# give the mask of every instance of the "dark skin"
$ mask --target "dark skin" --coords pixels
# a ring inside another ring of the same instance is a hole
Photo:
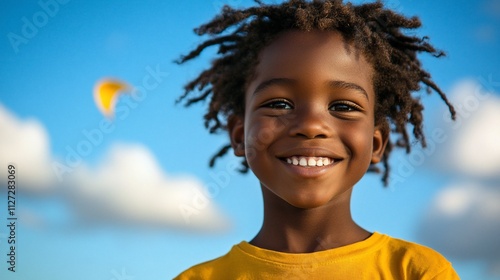
[[[232,145],[236,156],[245,156],[250,168],[260,181],[264,200],[264,220],[262,228],[250,243],[261,248],[285,252],[304,253],[336,248],[364,240],[372,234],[355,223],[350,213],[350,201],[353,187],[366,172],[370,164],[380,162],[389,136],[374,121],[375,96],[372,79],[374,70],[361,53],[345,42],[339,33],[332,31],[289,31],[282,34],[261,52],[253,80],[249,81],[246,92],[244,116],[231,116],[228,125]]]

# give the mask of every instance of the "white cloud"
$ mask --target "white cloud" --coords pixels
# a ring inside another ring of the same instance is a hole
[[[441,127],[444,129],[446,138],[445,142],[439,146],[437,155],[432,161],[432,167],[442,171],[447,171],[465,176],[483,178],[500,178],[500,96],[494,92],[489,92],[480,84],[476,81],[472,80],[463,80],[456,84],[450,93],[450,98],[457,110],[458,114],[455,122],[449,122],[447,116],[443,118],[447,123],[441,123]]]
[[[210,230],[220,230],[227,227],[228,223],[204,190],[203,185],[193,177],[186,177],[172,178],[163,174],[153,156],[146,148],[136,145],[115,145],[109,152],[104,162],[94,170],[84,167],[75,171],[75,175],[69,179],[71,187],[67,193],[79,216],[84,222],[93,223],[113,223],[136,224],[152,226]]]
[[[443,172],[449,172],[455,179],[439,192],[434,199],[418,229],[419,235],[423,242],[435,248],[448,256],[465,260],[480,260],[489,263],[493,272],[500,262],[500,100],[499,94],[487,90],[499,84],[492,81],[490,76],[489,81],[478,82],[473,80],[463,80],[456,84],[451,93],[450,97],[458,112],[457,120],[453,123],[443,124],[446,140],[439,146],[438,163],[432,165],[434,171]]]
[[[445,254],[456,258],[469,260],[474,259],[487,261],[493,264],[500,262],[500,184],[494,185],[481,184],[476,182],[455,183],[441,190],[434,200],[419,230],[419,235],[423,241]]]
[[[0,173],[0,180],[5,183],[8,175],[6,170],[8,163],[13,163],[16,167],[17,171],[16,178],[18,190],[30,192],[44,192],[53,187],[54,177],[50,165],[50,154],[49,137],[44,127],[37,121],[33,119],[27,120],[20,120],[0,104],[0,165],[2,169]]]
[[[161,169],[151,153],[145,147],[138,145],[114,145],[103,162],[97,168],[90,168],[84,163],[66,175],[63,185],[57,182],[55,174],[51,167],[53,160],[50,150],[48,134],[42,124],[35,120],[21,120],[0,104],[0,163],[4,169],[0,174],[1,186],[6,186],[7,174],[6,169],[7,163],[14,163],[17,169],[17,181],[18,189],[31,194],[62,194],[63,198],[68,200],[80,222],[90,225],[113,224],[140,225],[146,227],[170,227],[199,230],[222,230],[228,227],[228,220],[218,209],[200,182],[194,176],[168,177]],[[44,224],[46,219],[42,216],[28,215],[26,220],[35,224]],[[43,200],[47,197],[42,195],[31,198]]]
[[[483,177],[500,176],[500,98],[491,93],[486,96],[485,93],[479,94],[476,91],[481,90],[480,85],[472,83],[467,81],[458,85],[455,95],[456,104],[462,107],[463,116],[461,118],[462,126],[457,129],[455,135],[452,136],[451,151],[448,158],[451,164],[460,172],[464,172],[468,174]]]

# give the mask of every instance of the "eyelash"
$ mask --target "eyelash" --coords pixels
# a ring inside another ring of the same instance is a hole
[[[265,104],[262,105],[262,107],[274,109],[281,110],[293,109],[293,106],[288,100],[284,99],[276,99],[265,103]],[[291,108],[278,108],[274,106],[277,104],[283,104],[288,106]]]
[[[337,101],[329,106],[329,109],[330,111],[332,107],[340,105],[344,106],[344,109],[341,110],[332,110],[333,111],[345,112],[356,111],[361,111],[362,109],[360,106],[352,102],[346,101]],[[347,110],[345,110],[346,106],[347,108]]]
[[[338,112],[342,112],[361,111],[362,109],[360,106],[352,102],[348,101],[338,101],[336,102],[335,102],[329,106],[329,110]],[[293,106],[288,100],[284,99],[275,99],[277,100],[272,100],[262,105],[262,107],[273,109],[282,110],[286,110],[293,109]],[[335,106],[343,106],[343,109],[338,110],[333,110],[331,109]],[[277,104],[281,105],[285,105],[284,106],[276,106]],[[291,108],[283,108],[286,107],[287,106]]]

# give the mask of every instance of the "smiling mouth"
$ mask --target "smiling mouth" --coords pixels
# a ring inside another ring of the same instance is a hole
[[[332,164],[336,161],[334,159],[327,157],[317,157],[297,156],[291,156],[293,157],[282,158],[281,160],[287,163],[287,164],[304,167],[316,167],[327,166]]]

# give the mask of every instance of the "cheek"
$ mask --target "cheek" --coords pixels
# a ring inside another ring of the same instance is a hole
[[[373,143],[373,137],[374,129],[373,125],[363,124],[356,124],[344,130],[343,137],[344,140],[347,144],[353,157],[364,157],[371,158],[371,155]]]
[[[245,125],[245,142],[246,148],[257,150],[262,150],[269,146],[277,137],[281,133],[285,130],[285,126],[280,124],[279,120],[276,118],[257,118],[251,119],[250,117]]]

